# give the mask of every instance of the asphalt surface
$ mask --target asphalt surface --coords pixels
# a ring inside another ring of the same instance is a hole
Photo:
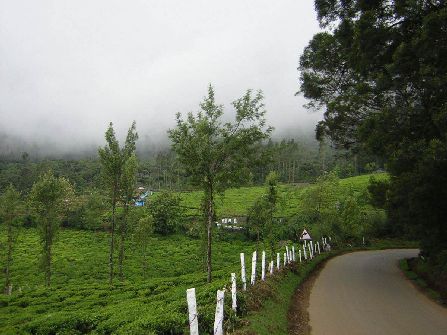
[[[369,251],[351,253],[337,257],[329,261],[316,280],[310,294],[309,309],[310,326],[312,335],[401,335],[447,335],[447,308],[442,307],[431,300],[415,288],[413,284],[405,278],[398,266],[398,260],[418,255],[418,249]]]

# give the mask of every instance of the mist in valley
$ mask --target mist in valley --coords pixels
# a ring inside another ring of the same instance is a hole
[[[294,95],[298,90],[298,60],[303,48],[318,28],[311,2],[283,1],[280,6],[268,1],[248,2],[228,1],[210,6],[204,1],[175,2],[171,3],[100,1],[87,4],[67,1],[43,2],[14,1],[0,4],[0,33],[2,60],[0,67],[0,150],[2,157],[18,158],[26,151],[31,159],[58,158],[96,157],[98,147],[104,143],[104,133],[109,122],[113,122],[118,138],[122,141],[132,121],[136,121],[139,135],[138,152],[143,156],[169,148],[167,130],[175,126],[175,114],[197,111],[210,83],[215,88],[217,101],[225,106],[226,118],[232,118],[233,112],[231,102],[242,96],[247,89],[262,90],[265,96],[268,123],[275,127],[273,138],[279,140],[285,137],[313,141],[315,124],[321,117],[321,113],[310,113],[303,107],[304,97]]]

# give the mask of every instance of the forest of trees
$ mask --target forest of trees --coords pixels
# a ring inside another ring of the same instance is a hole
[[[313,182],[324,171],[330,171],[335,169],[340,177],[347,177],[375,171],[384,168],[383,161],[373,155],[362,153],[355,154],[343,149],[335,149],[329,144],[323,144],[323,152],[317,141],[310,139],[284,139],[280,140],[270,140],[260,145],[259,150],[269,153],[269,159],[261,166],[255,166],[251,168],[251,176],[246,185],[261,185],[270,171],[275,171],[281,183],[304,183]],[[57,175],[64,176],[71,181],[78,192],[101,188],[100,163],[97,158],[81,158],[74,160],[54,159],[30,160],[31,154],[23,153],[21,159],[4,157],[0,158],[0,189],[4,190],[11,182],[20,192],[26,192],[30,190],[33,183],[40,174],[50,169]],[[189,190],[191,186],[173,151],[169,148],[155,153],[147,158],[140,158],[137,173],[137,184],[155,190]]]
[[[382,158],[391,176],[391,180],[373,187],[384,193],[382,206],[386,208],[394,234],[410,236],[422,240],[422,253],[443,266],[447,263],[447,227],[445,220],[447,213],[447,84],[447,9],[444,1],[410,1],[316,0],[315,6],[322,31],[314,36],[300,57],[301,87],[300,91],[309,101],[309,107],[324,109],[324,120],[317,125],[317,138],[329,138],[338,147],[342,147],[354,152],[367,152]]]

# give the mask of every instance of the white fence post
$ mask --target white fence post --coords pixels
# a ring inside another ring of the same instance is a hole
[[[313,257],[311,244],[308,245],[309,254],[309,258],[312,259]]]
[[[302,262],[302,256],[301,249],[299,249],[299,260],[301,264]]]
[[[307,259],[307,255],[306,246],[303,247],[304,257],[306,261]]]
[[[256,276],[256,261],[257,253],[258,252],[254,251],[252,257],[252,264],[251,281],[251,285],[253,285],[255,284]]]
[[[295,248],[293,244],[292,249],[292,261],[295,262],[296,261]]]
[[[277,268],[279,271],[280,267],[280,255],[281,254],[277,253]]]
[[[217,293],[217,299],[215,316],[214,327],[214,335],[223,335],[223,329],[224,309],[224,291],[222,290],[218,290]]]
[[[266,261],[266,254],[264,250],[262,253],[262,267],[261,278],[264,282],[265,278],[265,269],[266,263],[265,265]]]
[[[236,313],[237,307],[237,292],[236,277],[236,273],[231,273],[232,291],[232,308]]]
[[[287,245],[286,247],[286,263],[290,263],[289,253],[289,249]]]
[[[310,248],[311,258],[314,258],[314,248],[313,241],[311,241],[309,242]]]
[[[245,257],[244,253],[240,253],[241,265],[241,279],[244,292],[246,289],[246,278],[245,261]]]
[[[287,256],[285,252],[284,254],[284,258],[283,263],[284,261],[284,268],[286,266],[287,262]]]
[[[318,253],[321,254],[321,250],[320,247],[319,242],[317,242]]]
[[[190,334],[193,335],[199,335],[198,326],[198,320],[197,309],[195,292],[195,288],[189,288],[191,289],[187,289],[187,302],[188,306],[189,316]]]
[[[273,274],[274,266],[274,262],[273,259],[270,263],[270,274],[272,275]]]

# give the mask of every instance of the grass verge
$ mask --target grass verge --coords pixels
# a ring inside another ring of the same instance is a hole
[[[269,335],[273,334],[277,335],[288,334],[288,314],[291,298],[296,290],[314,271],[318,269],[321,263],[341,253],[340,251],[333,251],[328,253],[324,253],[315,257],[312,261],[306,263],[296,264],[289,267],[290,271],[284,271],[270,278],[264,283],[255,286],[248,292],[251,300],[247,300],[248,315],[244,320],[245,325],[233,334],[244,335],[254,334],[263,335]]]
[[[442,296],[440,292],[435,289],[421,276],[420,276],[415,268],[417,268],[416,264],[419,260],[416,258],[412,258],[410,259],[404,259],[400,260],[399,265],[400,268],[408,279],[411,280],[414,285],[423,293],[431,299],[447,308],[447,302]]]
[[[342,254],[356,251],[369,250],[399,249],[404,248],[418,248],[418,243],[413,241],[391,239],[371,240],[368,246],[362,247],[354,246],[331,251],[317,256],[311,262],[303,263],[298,263],[290,267],[291,271],[285,271],[270,278],[264,283],[255,285],[251,290],[247,292],[249,297],[256,299],[255,303],[250,303],[247,297],[247,309],[249,312],[243,321],[244,325],[240,329],[233,333],[237,335],[267,335],[276,334],[281,335],[289,334],[288,324],[289,325],[288,315],[292,298],[297,289],[300,289],[303,283],[327,261],[331,258]]]

